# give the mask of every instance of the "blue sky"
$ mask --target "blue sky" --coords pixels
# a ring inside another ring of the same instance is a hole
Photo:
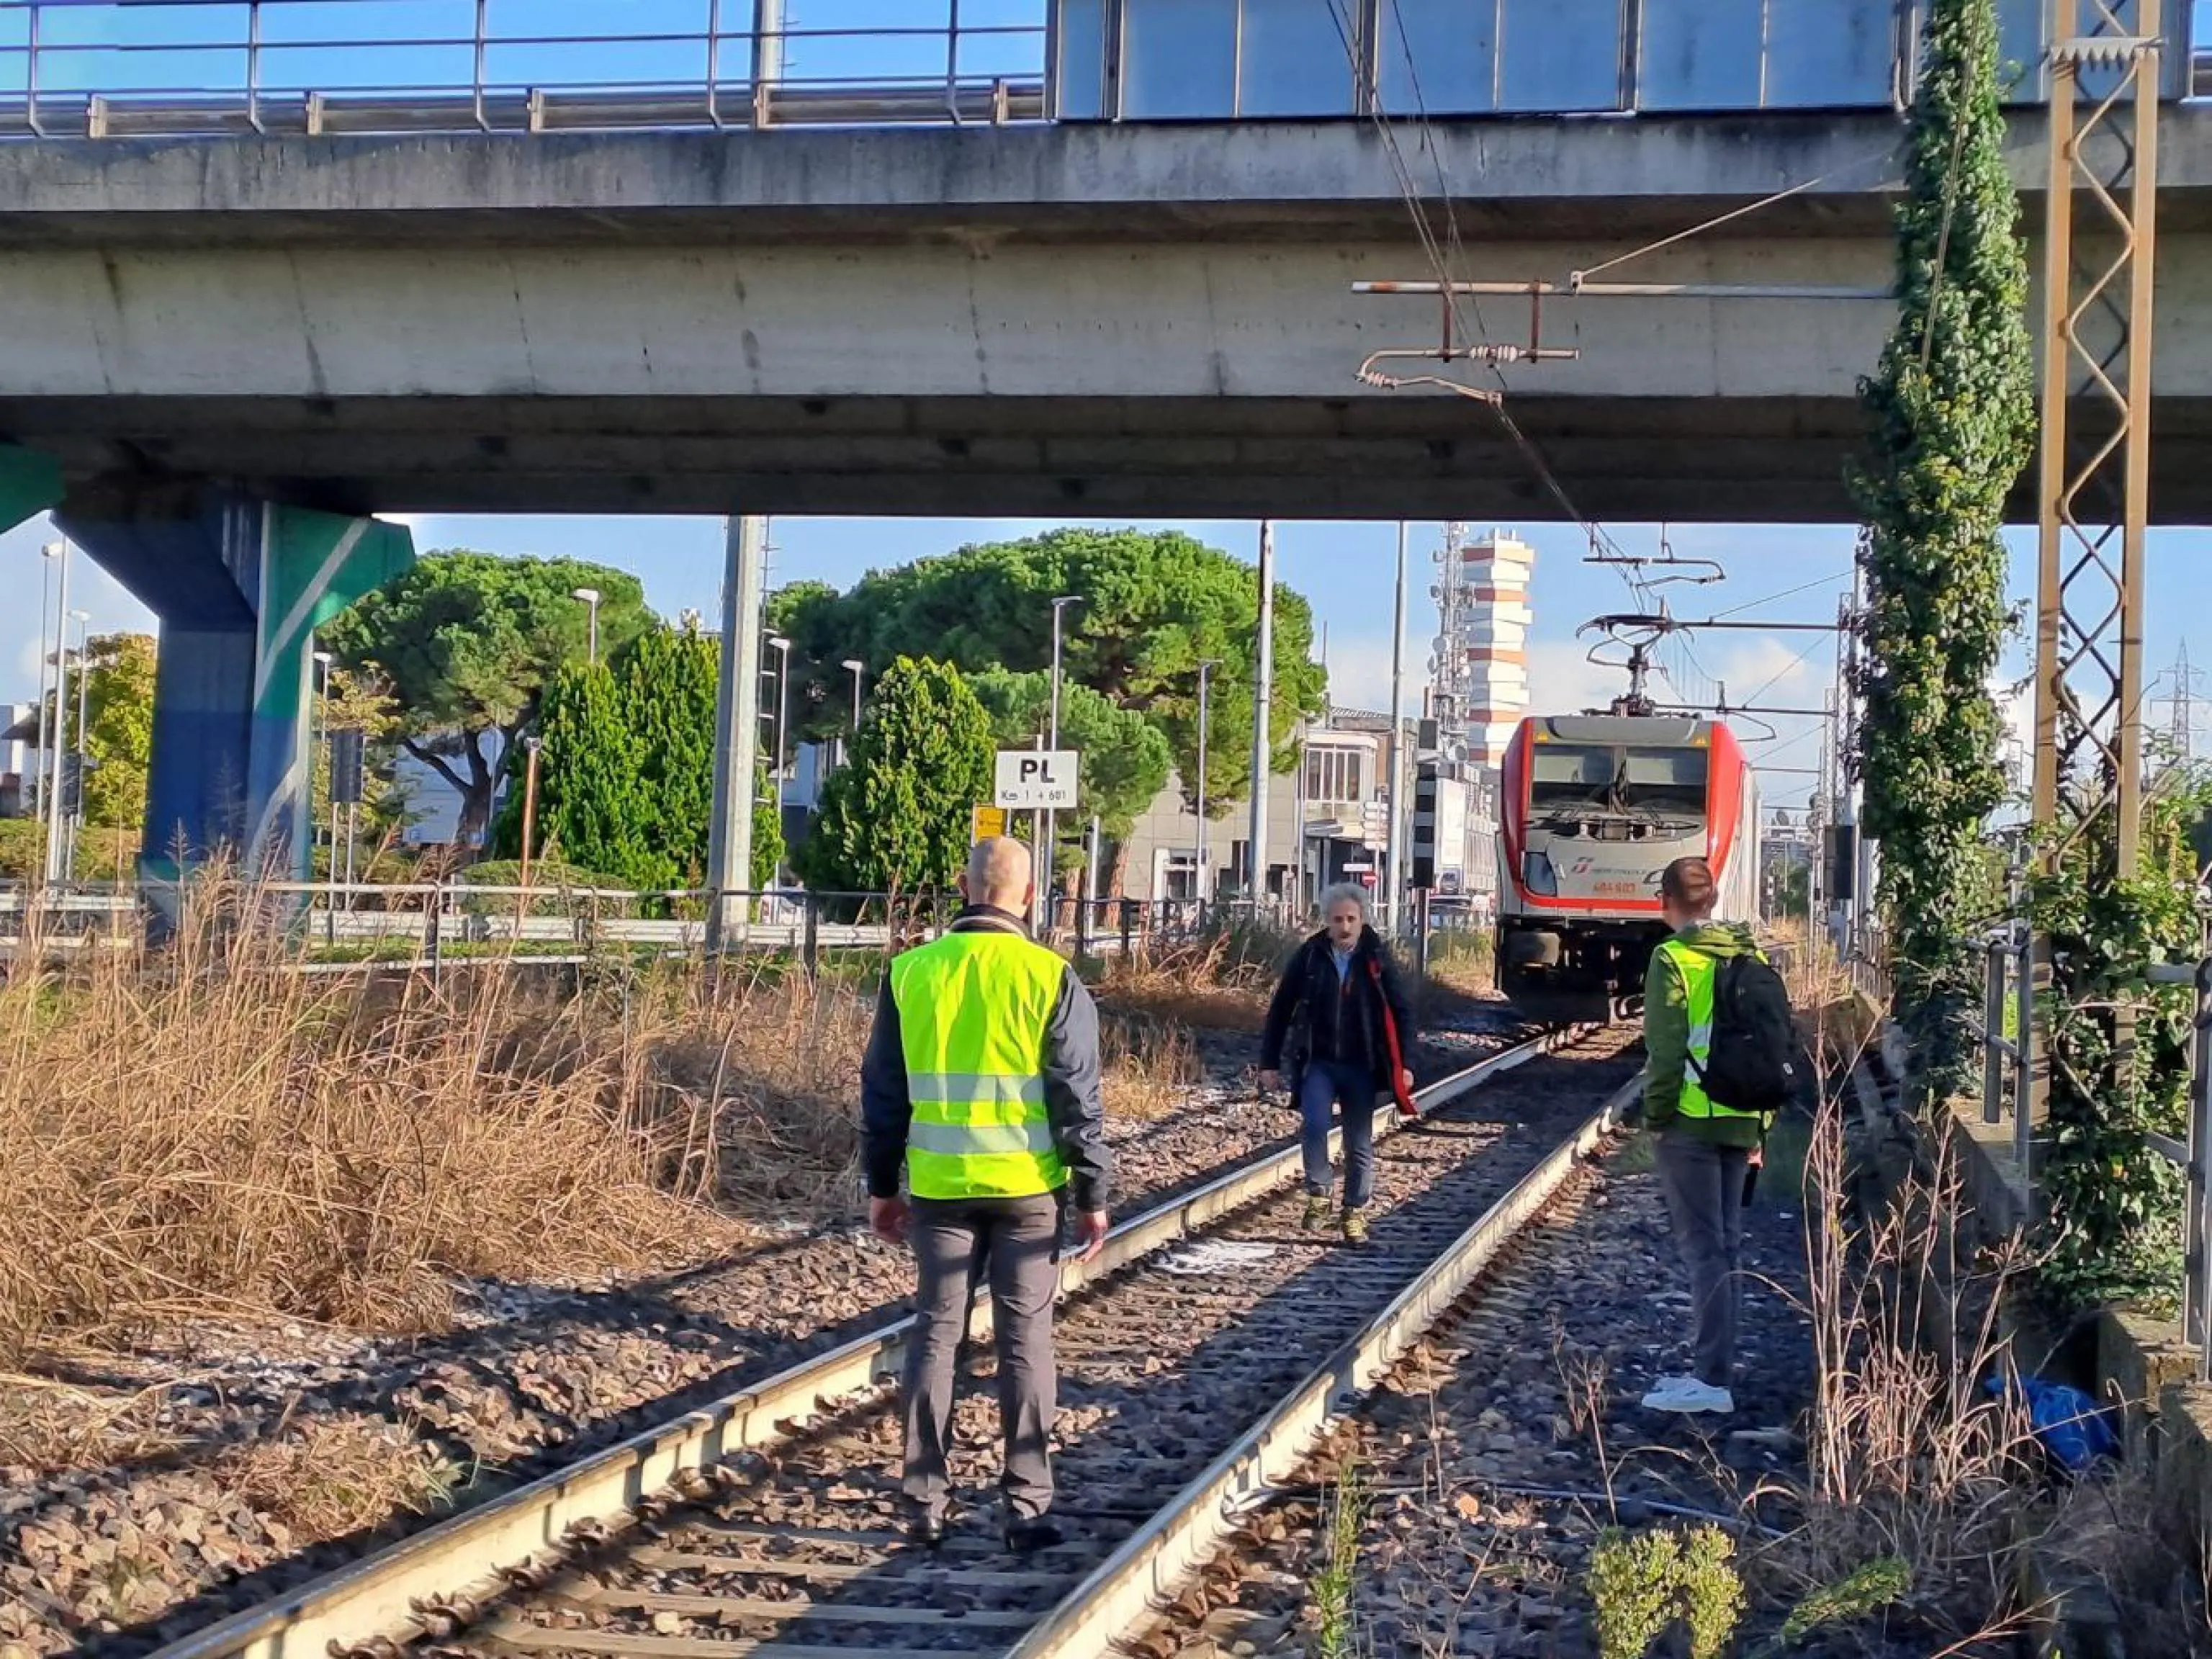
[[[441,517],[414,521],[419,548],[464,545],[509,555],[568,554],[607,562],[638,574],[655,609],[672,617],[688,607],[717,616],[725,532],[719,519]],[[1329,630],[1329,659],[1339,702],[1380,708],[1389,696],[1395,524],[1285,522],[1278,526],[1280,579],[1309,596]],[[1829,620],[1848,582],[1855,532],[1850,526],[1673,526],[1667,534],[1677,556],[1717,559],[1729,573],[1719,585],[1666,589],[1675,615],[1686,618],[1736,612],[1735,620]],[[1509,525],[1537,549],[1531,686],[1540,707],[1570,709],[1612,694],[1621,677],[1583,660],[1589,643],[1575,632],[1590,616],[1631,608],[1619,574],[1585,564],[1583,533],[1570,524]],[[866,571],[975,541],[1036,532],[1048,521],[779,518],[772,526],[771,585],[809,577],[848,585]],[[1696,665],[1673,652],[1674,693],[1690,700],[1711,696],[1709,679],[1724,680],[1733,701],[1814,708],[1833,677],[1832,635],[1715,632],[1691,641]],[[2151,672],[2162,675],[2185,640],[2212,670],[2212,639],[2189,631],[2212,592],[2212,531],[2154,532],[2149,566],[2147,653]],[[40,520],[0,538],[0,593],[25,596],[0,608],[0,700],[27,700],[35,690],[41,544],[52,532]],[[1413,526],[1413,599],[1409,609],[1409,705],[1418,708],[1421,669],[1437,622],[1426,590],[1441,526]],[[86,560],[76,561],[72,605],[92,612],[94,631],[151,628],[148,615]],[[1814,722],[1775,719],[1776,738],[1753,744],[1754,755],[1774,768],[1814,766],[1820,750]],[[1178,526],[1249,561],[1256,557],[1256,524],[1173,521]],[[2033,533],[2014,532],[2012,586],[2020,601],[2032,596]],[[1770,804],[1802,805],[1812,780],[1778,769],[1763,784]],[[1615,540],[1630,553],[1656,551],[1657,526],[1613,526]],[[2029,659],[2024,639],[2008,652],[2004,674],[2024,677]],[[2198,725],[2200,750],[2212,747],[2212,699]],[[2167,709],[2158,703],[2150,715],[2163,726]]]

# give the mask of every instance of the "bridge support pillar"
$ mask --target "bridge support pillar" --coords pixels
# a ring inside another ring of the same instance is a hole
[[[58,505],[64,495],[60,468],[55,461],[39,452],[0,442],[0,532],[12,529],[37,514]]]
[[[252,874],[299,880],[308,875],[313,629],[413,562],[412,536],[402,526],[264,502],[196,486],[74,495],[57,517],[63,529],[161,621],[150,773],[140,872],[156,902],[189,866],[222,851],[238,856]]]

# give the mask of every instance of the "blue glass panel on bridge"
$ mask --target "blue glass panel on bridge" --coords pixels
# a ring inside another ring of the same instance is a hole
[[[1327,116],[1354,113],[1356,76],[1334,0],[1243,0],[1242,53],[1239,69],[1237,113],[1249,117]]]
[[[1625,0],[1504,0],[1499,109],[1517,112],[1567,112],[1611,110],[1621,107],[1624,95],[1620,57]]]
[[[1131,118],[1221,118],[1234,111],[1237,0],[1126,0],[1121,113]]]
[[[1498,67],[1497,60],[1498,0],[1400,0],[1385,5],[1378,47],[1378,87],[1384,110],[1396,115],[1486,112],[1498,108]]]
[[[1763,103],[1776,107],[1859,107],[1887,106],[1893,100],[1898,46],[1898,19],[1893,0],[1768,0],[1767,46]]]
[[[1649,0],[1643,13],[1638,105],[1640,109],[1704,111],[1756,107],[1760,102],[1763,33],[1762,0]]]
[[[1060,0],[1057,18],[1057,112],[1064,119],[1097,120],[1104,113],[1105,0]]]

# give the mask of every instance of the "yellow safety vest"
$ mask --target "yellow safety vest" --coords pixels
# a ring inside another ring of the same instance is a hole
[[[1656,947],[1676,968],[1683,978],[1688,1029],[1687,1056],[1693,1064],[1684,1067],[1679,1110],[1683,1118],[1701,1120],[1741,1119],[1764,1122],[1767,1114],[1739,1110],[1714,1102],[1705,1092],[1697,1075],[1709,1062],[1713,1034],[1718,958],[1670,937]]]
[[[1058,1190],[1068,1177],[1052,1137],[1042,1073],[1049,1025],[1062,986],[1066,963],[1054,952],[1014,933],[952,932],[893,960],[890,988],[898,1013],[912,1114],[907,1152],[909,1190],[917,1198],[1027,1197]]]

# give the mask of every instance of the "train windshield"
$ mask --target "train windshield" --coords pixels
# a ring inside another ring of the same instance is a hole
[[[1605,812],[1703,817],[1705,811],[1710,753],[1704,748],[1547,744],[1532,747],[1531,807],[1534,811],[1583,816]]]

